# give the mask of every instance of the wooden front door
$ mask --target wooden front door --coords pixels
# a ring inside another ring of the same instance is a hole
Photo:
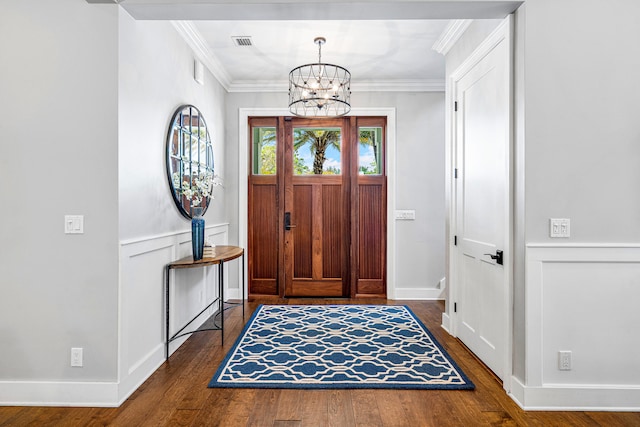
[[[285,296],[309,296],[340,297],[349,296],[348,282],[349,262],[348,254],[349,232],[349,170],[342,165],[348,165],[349,151],[343,142],[348,139],[348,122],[344,120],[291,119],[285,122],[285,172],[284,187],[285,226],[284,230]]]
[[[308,119],[281,117],[250,119],[252,163],[249,183],[249,294],[254,295],[271,295],[283,297],[327,297],[386,296],[386,182],[384,164],[384,118]]]

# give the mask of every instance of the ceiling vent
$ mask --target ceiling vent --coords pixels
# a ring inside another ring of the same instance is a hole
[[[236,46],[242,47],[253,46],[252,41],[250,36],[232,36],[232,38]]]

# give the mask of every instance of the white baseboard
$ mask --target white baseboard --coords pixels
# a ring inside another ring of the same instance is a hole
[[[628,387],[612,386],[608,387],[588,385],[577,385],[573,386],[559,385],[536,387],[525,387],[517,378],[512,378],[512,387],[510,396],[523,410],[558,411],[625,411],[636,412],[640,411],[640,387]]]
[[[451,334],[450,319],[449,315],[447,313],[443,312],[442,315],[442,322],[441,326],[447,333]]]
[[[138,387],[148,379],[150,375],[158,369],[165,361],[165,348],[164,343],[155,347],[148,355],[135,366],[130,369],[127,375],[121,375],[121,380],[118,386],[118,399],[117,406],[121,405]]]
[[[443,289],[428,288],[430,289],[408,288],[395,288],[395,297],[392,299],[399,300],[443,300]]]
[[[238,300],[241,298],[241,294],[240,289],[236,288],[231,288],[233,289],[227,289],[226,291],[225,300]],[[246,299],[246,294],[245,297]]]
[[[72,406],[87,407],[115,407],[119,406],[118,395],[118,384],[114,382],[61,382],[29,381],[1,381],[0,386],[0,405],[5,406],[53,406],[68,407]]]

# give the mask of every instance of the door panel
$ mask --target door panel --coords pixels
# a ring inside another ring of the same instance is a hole
[[[313,267],[312,263],[313,243],[312,235],[313,231],[312,217],[313,207],[313,186],[309,185],[296,185],[293,192],[294,200],[291,218],[294,229],[286,232],[293,234],[293,246],[295,247],[293,277],[296,278],[305,278],[309,279],[313,278],[312,273]]]
[[[497,250],[509,249],[510,197],[509,191],[510,173],[509,155],[511,139],[510,108],[510,59],[508,38],[504,38],[455,84],[458,111],[456,115],[456,144],[458,176],[456,182],[457,283],[456,302],[456,334],[499,378],[504,378],[504,372],[507,338],[507,301],[509,278],[504,265],[500,265],[491,257]]]
[[[278,213],[276,204],[277,196],[277,185],[271,183],[252,185],[252,192],[253,208],[250,212],[250,222],[252,229],[250,246],[258,248],[274,248],[275,250],[262,250],[260,256],[252,257],[249,267],[251,282],[250,292],[258,294],[277,295],[278,257]]]
[[[343,193],[341,185],[323,185],[322,191],[322,277],[341,279],[343,270],[345,226],[344,216],[342,207]]]
[[[384,236],[386,232],[386,212],[383,201],[384,189],[382,185],[359,185],[358,201],[359,205],[358,226],[358,246],[359,250],[358,261],[357,295],[377,295],[386,294],[385,279],[385,257]]]

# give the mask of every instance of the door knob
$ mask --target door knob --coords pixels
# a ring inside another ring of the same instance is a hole
[[[284,226],[285,230],[291,230],[292,228],[296,228],[296,225],[292,225],[291,222],[291,216],[290,212],[285,212],[284,221]]]
[[[490,256],[491,259],[496,261],[496,264],[503,265],[503,251],[501,250],[496,250],[496,254],[483,254]]]

